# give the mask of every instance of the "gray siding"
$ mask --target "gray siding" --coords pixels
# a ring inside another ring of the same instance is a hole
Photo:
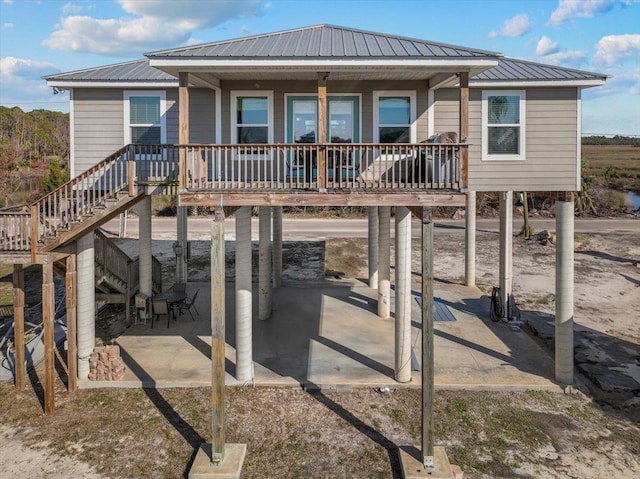
[[[571,191],[576,190],[580,172],[577,161],[578,109],[577,88],[528,88],[526,92],[526,159],[522,161],[482,161],[481,156],[482,135],[481,114],[481,104],[482,90],[474,89],[470,91],[469,124],[469,189],[479,191]],[[458,92],[454,89],[436,91],[435,114],[435,132],[458,131]]]
[[[124,108],[123,103],[124,89],[75,89],[74,91],[74,135],[75,139],[74,152],[74,176],[78,175],[105,158],[124,145]],[[208,89],[190,89],[190,143],[215,143],[215,91]],[[167,111],[166,116],[166,131],[167,143],[178,143],[178,90],[173,88],[166,90]]]

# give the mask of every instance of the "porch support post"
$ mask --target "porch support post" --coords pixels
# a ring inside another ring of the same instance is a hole
[[[252,344],[252,260],[251,219],[251,206],[243,206],[235,212],[236,222],[235,262],[236,270],[235,278],[236,320],[236,379],[240,382],[247,382],[251,380],[253,375]]]
[[[396,259],[395,290],[395,378],[397,382],[404,383],[411,381],[411,271],[411,214],[408,208],[398,205],[395,210],[395,253]]]
[[[378,267],[378,316],[384,319],[390,318],[390,207],[382,205],[379,209],[379,225],[378,238],[379,244]]]
[[[25,388],[26,384],[25,342],[25,333],[24,329],[25,323],[24,311],[25,299],[24,270],[22,264],[14,264],[13,271],[13,303],[14,325],[14,346],[15,350],[14,363],[14,370],[15,385],[16,389],[21,390]]]
[[[475,286],[476,282],[475,275],[476,265],[475,267],[476,253],[476,191],[468,191],[466,195],[465,233],[465,282],[466,286],[471,287]]]
[[[283,206],[272,206],[273,214],[273,288],[280,288],[282,283],[282,241],[283,229],[282,222]]]
[[[211,356],[212,363],[211,368],[211,463],[218,464],[224,460],[225,450],[225,345],[225,249],[224,226],[224,213],[220,208],[216,213],[211,229],[211,325],[212,329]]]
[[[175,252],[176,254],[176,282],[181,283],[187,283],[187,253],[188,231],[188,207],[182,206],[177,206],[177,247]]]
[[[77,254],[77,335],[78,379],[88,379],[89,371],[89,358],[95,346],[95,321],[96,317],[95,294],[95,261],[94,238],[93,232],[89,232],[77,240],[76,250]]]
[[[151,206],[151,201],[150,196],[146,196],[138,205],[139,225],[139,272],[140,292],[149,297],[153,296],[152,277],[152,229]]]
[[[189,74],[186,72],[179,72],[179,96],[178,100],[179,114],[179,144],[184,145],[189,143],[189,92],[188,88],[189,80]],[[186,148],[180,148],[179,153],[179,190],[186,188],[186,173],[187,169],[186,164]]]
[[[574,305],[574,211],[573,194],[568,192],[560,194],[556,203],[556,231],[557,235],[556,254],[556,270],[555,345],[555,372],[556,380],[564,385],[572,385],[574,378],[574,350],[573,327]]]
[[[508,306],[512,291],[512,254],[513,192],[508,190],[507,192],[500,192],[500,233],[499,242],[500,248],[499,277],[500,299],[504,318],[508,319]]]
[[[434,329],[433,325],[434,307],[434,251],[433,232],[434,228],[429,208],[423,208],[421,238],[422,236],[422,303],[421,307],[422,325],[422,439],[421,445],[422,461],[425,468],[434,468],[434,437],[433,426],[434,382]]]
[[[54,338],[55,304],[55,286],[53,280],[53,259],[52,255],[48,255],[47,259],[42,266],[43,283],[42,284],[42,312],[44,355],[44,410],[45,414],[51,414],[54,410],[54,363],[55,359],[54,352],[55,345]]]
[[[258,283],[259,281],[258,316],[258,320],[266,320],[271,316],[272,304],[272,257],[271,234],[271,208],[266,206],[261,206],[259,210],[259,274]]]
[[[317,142],[324,145],[327,141],[327,126],[326,122],[327,114],[327,79],[330,73],[326,72],[320,72],[318,75],[318,135]],[[326,169],[326,149],[321,147],[318,152],[317,159],[318,163],[317,167],[318,171],[318,189],[321,191],[325,191],[327,186]]]
[[[368,206],[368,259],[369,281],[369,287],[376,290],[378,287],[378,251],[379,247],[378,240],[379,231],[378,206]]]
[[[459,143],[466,143],[468,138],[469,130],[469,72],[460,72],[459,81],[460,96],[459,103],[459,128],[460,134]],[[464,189],[468,188],[468,150],[466,147],[460,149],[460,176],[460,187]]]
[[[77,299],[76,295],[77,291],[77,285],[76,256],[73,254],[69,254],[66,259],[65,287],[66,293],[67,338],[67,357],[68,379],[68,391],[74,391],[77,389],[78,369],[77,346]]]

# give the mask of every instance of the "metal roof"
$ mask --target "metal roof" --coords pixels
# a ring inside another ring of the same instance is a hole
[[[436,59],[501,57],[499,53],[421,40],[330,25],[318,25],[309,27],[198,45],[146,53],[145,56],[152,59],[168,58],[199,59],[279,58],[300,59],[377,58],[425,58]]]
[[[175,77],[160,70],[149,66],[149,61],[145,59],[141,60],[92,68],[45,76],[43,78],[48,81],[82,81],[89,82],[93,81],[108,82],[177,82]]]
[[[606,80],[608,77],[602,74],[572,69],[553,65],[549,65],[511,58],[500,58],[496,66],[476,75],[471,80],[481,82],[485,81],[489,82],[500,81],[508,82],[521,81],[550,81],[593,80]]]

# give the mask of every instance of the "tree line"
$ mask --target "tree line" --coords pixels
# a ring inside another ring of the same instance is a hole
[[[68,179],[68,171],[70,147],[69,122],[69,114],[41,109],[25,112],[18,107],[0,107],[0,208],[28,202],[38,196],[54,189]]]
[[[588,136],[582,137],[582,145],[605,145],[628,146],[640,146],[640,137],[633,137],[621,135],[616,135],[612,137],[600,136]]]

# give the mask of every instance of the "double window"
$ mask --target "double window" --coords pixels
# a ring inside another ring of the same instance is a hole
[[[232,143],[245,144],[265,144],[273,142],[273,96],[272,92],[245,92],[237,91],[231,93],[231,106],[232,124],[231,139]]]
[[[144,144],[148,145],[166,143],[165,112],[166,108],[165,95],[165,91],[127,91],[124,93],[125,117],[125,143]]]
[[[376,91],[374,94],[374,108],[376,109],[374,117],[374,142],[381,143],[410,143],[416,141],[415,126],[416,111],[415,100],[416,96],[414,91],[400,91],[380,92]]]
[[[506,91],[483,91],[482,98],[482,126],[483,130],[482,141],[482,160],[525,160],[525,91],[518,91],[508,90]]]

